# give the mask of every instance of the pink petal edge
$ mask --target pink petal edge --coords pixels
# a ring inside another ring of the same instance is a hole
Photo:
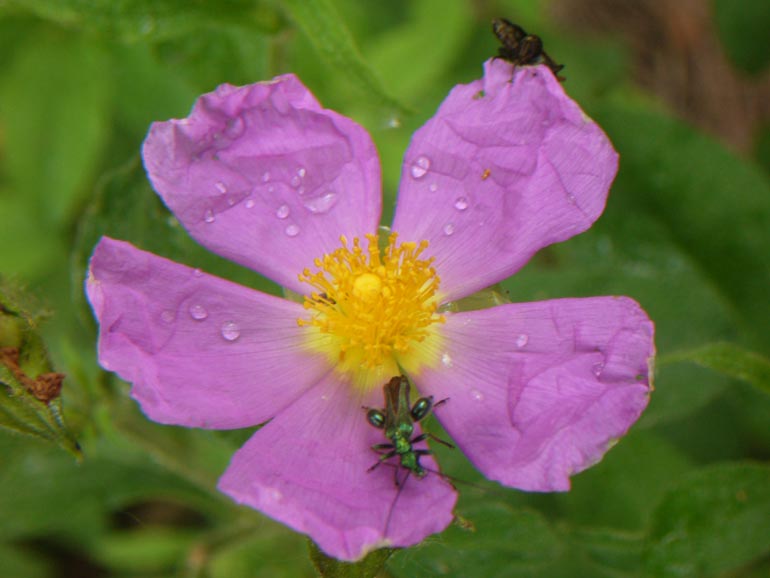
[[[587,229],[602,213],[611,183],[617,171],[618,157],[606,135],[565,93],[562,86],[545,66],[519,67],[512,73],[511,64],[499,59],[486,61],[484,79],[455,87],[432,118],[416,132],[405,155],[397,207],[393,227],[403,241],[429,240],[430,246],[425,254],[434,256],[445,300],[455,300],[498,282],[516,272],[541,248],[567,239]]]
[[[216,429],[252,426],[271,418],[331,370],[326,358],[308,352],[296,320],[304,313],[301,305],[255,291],[142,251],[127,243],[104,237],[98,244],[91,259],[86,291],[100,326],[98,347],[100,364],[133,384],[131,393],[148,417],[161,423]]]
[[[252,507],[300,532],[308,535],[329,555],[342,560],[358,560],[374,549],[385,547],[406,547],[420,542],[428,535],[442,531],[452,520],[457,494],[452,486],[433,472],[421,479],[410,476],[399,490],[394,481],[395,468],[384,463],[372,471],[367,471],[378,459],[378,454],[371,449],[372,444],[387,442],[381,431],[368,424],[362,405],[381,406],[380,392],[369,394],[367,402],[352,394],[351,386],[329,378],[320,383],[261,429],[236,453],[218,485],[219,489],[238,502]],[[437,469],[435,461],[429,455],[422,460],[426,467]]]
[[[647,404],[651,388],[650,361],[654,354],[653,324],[635,301],[617,296],[505,305],[484,310],[453,314],[447,318],[444,334],[446,341],[443,366],[413,376],[422,395],[450,398],[435,414],[456,443],[483,474],[506,485],[529,491],[564,491],[570,489],[569,477],[599,461],[612,444],[635,422]]]
[[[153,123],[142,149],[145,166],[154,188],[190,234],[210,250],[252,269],[301,294],[310,288],[300,284],[296,276],[316,258],[340,246],[340,234],[352,238],[375,232],[379,223],[381,207],[381,176],[379,159],[371,138],[361,126],[341,115],[323,108],[296,76],[289,74],[268,81],[237,88],[226,84],[199,98],[188,118]]]

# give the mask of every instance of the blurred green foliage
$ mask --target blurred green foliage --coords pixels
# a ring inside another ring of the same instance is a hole
[[[741,158],[668,113],[632,85],[623,39],[574,37],[548,19],[546,1],[351,0],[0,0],[0,347],[19,347],[38,370],[66,373],[62,398],[48,405],[28,395],[8,371],[0,375],[0,557],[4,575],[31,577],[295,577],[315,574],[302,537],[247,509],[239,508],[213,489],[231,454],[252,433],[187,430],[149,423],[128,398],[126,385],[96,367],[95,328],[81,290],[87,259],[100,234],[128,240],[143,248],[271,293],[280,291],[273,283],[206,252],[191,240],[149,187],[137,153],[150,122],[185,116],[196,97],[222,83],[244,84],[290,71],[297,73],[325,105],[361,122],[375,138],[383,163],[386,223],[392,213],[403,154],[412,132],[430,117],[452,86],[481,76],[481,63],[496,51],[488,20],[502,14],[541,34],[551,53],[567,64],[565,89],[605,128],[621,154],[621,169],[603,218],[583,236],[541,252],[520,274],[502,284],[514,301],[621,293],[636,298],[656,321],[659,358],[656,387],[649,410],[632,432],[597,466],[575,478],[572,492],[560,495],[532,495],[489,487],[456,452],[438,451],[446,471],[479,484],[464,488],[457,511],[464,521],[415,548],[394,553],[385,563],[386,576],[700,577],[723,576],[760,577],[770,573],[770,407],[770,194],[766,130],[753,157]],[[754,75],[767,73],[770,14],[766,0],[712,1],[719,36],[736,67]],[[316,560],[328,577],[343,573]],[[61,447],[85,455],[80,464]]]

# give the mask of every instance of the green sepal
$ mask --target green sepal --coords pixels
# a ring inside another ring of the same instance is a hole
[[[379,575],[386,562],[394,550],[386,548],[373,551],[366,555],[362,560],[355,562],[344,562],[328,556],[312,541],[308,539],[308,547],[311,560],[316,570],[322,578],[373,578]]]
[[[698,577],[723,575],[770,554],[770,467],[764,464],[745,462],[720,464],[704,468],[683,479],[680,484],[666,495],[656,509],[647,539],[644,556],[645,575],[659,577]]]
[[[80,447],[65,425],[62,413],[61,398],[57,395],[44,401],[37,398],[29,388],[29,382],[37,381],[38,377],[48,374],[59,379],[63,377],[53,373],[44,343],[35,329],[36,321],[14,303],[13,299],[0,290],[0,371],[0,429],[39,438],[55,443],[78,459],[82,458]]]

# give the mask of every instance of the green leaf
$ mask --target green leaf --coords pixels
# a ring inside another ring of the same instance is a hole
[[[190,549],[199,531],[172,527],[170,528],[149,526],[132,531],[120,531],[107,533],[94,544],[91,555],[103,565],[116,571],[146,575],[152,572],[171,574]]]
[[[757,74],[763,71],[770,63],[770,35],[766,34],[770,27],[770,4],[765,0],[713,0],[713,7],[718,31],[726,52],[737,66],[746,71]]]
[[[401,26],[391,28],[376,38],[376,42],[366,48],[366,54],[374,69],[378,71],[382,78],[399,80],[391,87],[397,97],[409,101],[415,99],[425,90],[433,90],[435,84],[456,61],[464,47],[466,41],[475,27],[470,5],[464,2],[446,2],[442,0],[424,0],[420,2],[407,4],[409,14]]]
[[[637,568],[641,565],[644,535],[640,533],[623,532],[613,528],[601,528],[577,527],[569,531],[569,538],[573,545],[581,549],[597,566],[616,569],[620,571]]]
[[[645,554],[645,567],[648,575],[663,578],[670,577],[695,577],[716,576],[747,564],[770,552],[770,466],[751,463],[729,463],[705,468],[688,477],[666,496],[657,508],[648,536]]]
[[[24,241],[34,241],[37,235],[45,238],[47,228],[61,226],[89,191],[88,187],[100,159],[108,132],[107,125],[109,97],[109,61],[102,46],[84,37],[39,26],[17,51],[15,61],[4,73],[0,87],[0,117],[7,142],[14,144],[4,149],[10,192],[26,203],[30,220],[34,219]],[[56,256],[56,237],[50,237],[48,248]]]
[[[248,23],[255,27],[270,30],[275,28],[276,19],[273,13],[252,0],[219,0],[215,2],[191,2],[187,0],[6,0],[5,4],[12,10],[28,12],[68,28],[80,28],[101,34],[106,37],[132,42],[149,39],[153,40],[164,39],[194,32],[212,25],[241,25]]]
[[[564,543],[542,515],[533,510],[522,508],[516,508],[488,496],[484,501],[462,510],[465,521],[464,527],[454,525],[442,534],[428,539],[420,546],[395,554],[388,565],[394,575],[401,577],[419,576],[425,578],[441,576],[482,576],[486,578],[547,575],[551,564],[559,559],[564,550]]]
[[[660,359],[660,364],[683,362],[691,362],[726,375],[748,382],[766,393],[770,393],[770,360],[763,356],[745,349],[735,344],[722,342],[706,345],[698,348],[670,354]]]
[[[285,0],[283,4],[292,19],[302,31],[324,61],[345,77],[366,97],[391,111],[405,112],[405,107],[387,93],[372,69],[363,58],[349,31],[329,0]]]
[[[391,549],[381,549],[371,552],[363,559],[357,562],[350,563],[337,560],[328,556],[322,551],[312,541],[308,539],[308,547],[311,559],[315,568],[322,578],[376,578],[393,552]]]
[[[626,531],[640,530],[648,524],[655,505],[679,478],[692,470],[693,466],[688,458],[673,445],[650,429],[632,428],[631,432],[625,436],[605,456],[601,462],[573,478],[571,491],[553,496],[559,503],[573,524],[585,526],[604,526]]]
[[[735,157],[714,141],[694,131],[691,127],[641,106],[633,106],[627,102],[615,102],[602,107],[597,119],[610,136],[621,155],[621,170],[616,184],[633,198],[633,216],[638,212],[653,214],[677,249],[694,264],[730,310],[731,316],[741,334],[763,348],[770,348],[770,301],[767,297],[770,278],[770,185],[765,175],[754,166]],[[685,299],[680,305],[690,308]]]
[[[114,521],[110,517],[128,506],[151,500],[159,500],[188,506],[212,520],[221,518],[224,523],[231,523],[234,509],[223,507],[224,500],[218,496],[201,490],[186,479],[163,470],[145,454],[110,445],[103,438],[97,446],[88,446],[88,459],[78,464],[50,446],[39,444],[25,438],[0,435],[0,486],[13,490],[0,493],[0,539],[22,539],[36,536],[63,537],[73,543],[91,543],[101,539]]]

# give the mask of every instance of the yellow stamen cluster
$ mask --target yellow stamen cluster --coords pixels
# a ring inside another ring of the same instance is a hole
[[[399,358],[409,352],[411,346],[427,338],[431,324],[445,321],[436,311],[438,306],[436,295],[439,285],[439,278],[431,265],[433,260],[419,258],[428,245],[427,241],[396,244],[397,233],[390,233],[387,246],[381,256],[377,235],[367,235],[368,247],[365,251],[356,237],[350,247],[347,238],[341,237],[342,247],[314,261],[317,273],[306,268],[299,277],[300,281],[310,284],[315,290],[303,301],[310,318],[297,320],[300,326],[310,326],[329,336],[341,362],[352,361],[368,368],[375,368],[385,363],[399,363]]]

